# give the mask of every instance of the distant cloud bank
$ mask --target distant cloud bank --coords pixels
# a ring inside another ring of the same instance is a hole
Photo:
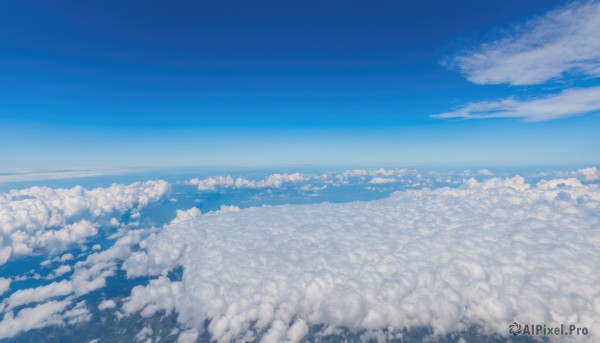
[[[45,180],[68,179],[93,177],[123,174],[131,171],[128,170],[38,170],[16,169],[11,169],[9,170],[0,170],[0,183],[6,183],[21,182]]]
[[[192,179],[186,182],[186,184],[197,186],[198,190],[202,191],[209,190],[215,190],[218,188],[277,188],[286,183],[292,183],[304,181],[305,179],[304,175],[297,173],[291,174],[273,174],[262,180],[254,181],[256,180],[249,180],[242,177],[234,178],[229,175],[212,177],[201,180],[197,178]]]

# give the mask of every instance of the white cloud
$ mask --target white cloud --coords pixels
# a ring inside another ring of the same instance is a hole
[[[286,336],[287,340],[291,342],[298,342],[308,334],[308,330],[309,330],[308,326],[304,320],[300,319],[298,319],[287,329]]]
[[[127,271],[127,277],[135,277],[150,274],[154,275],[163,274],[175,267],[182,257],[188,243],[182,240],[172,241],[173,245],[151,244],[157,236],[155,234],[150,236],[147,240],[140,242],[140,247],[147,249],[149,253],[139,252],[132,253],[123,264],[123,268]],[[175,218],[168,224],[163,227],[163,230],[167,230],[177,232],[178,228],[182,226],[187,227],[197,224],[198,219],[202,217],[200,210],[195,208],[186,211],[178,210]]]
[[[12,170],[0,170],[0,183],[20,182],[46,180],[69,179],[82,178],[102,176],[124,174],[132,171],[130,170],[51,170]]]
[[[528,185],[522,177],[508,179],[470,180],[461,188],[422,189],[395,193],[387,199],[339,204],[290,205],[244,209],[240,211],[201,215],[198,210],[180,211],[172,222],[140,244],[143,251],[132,254],[124,266],[130,276],[161,275],[146,286],[137,286],[122,308],[123,313],[139,312],[148,316],[160,310],[178,312],[178,320],[187,328],[201,328],[209,318],[208,332],[219,342],[233,341],[264,330],[262,341],[298,341],[305,336],[309,325],[341,326],[354,330],[397,330],[429,326],[438,334],[464,330],[475,323],[488,333],[507,335],[507,324],[517,319],[521,322],[555,324],[575,322],[588,328],[599,327],[600,319],[597,286],[600,282],[600,274],[595,272],[600,264],[600,231],[597,214],[600,207],[600,186],[571,179],[542,181],[537,185]],[[177,266],[183,266],[183,281],[171,281],[163,275]],[[597,333],[591,332],[585,339],[598,339]]]
[[[4,317],[0,323],[0,339],[5,338],[9,338],[14,336],[21,332],[53,325],[59,325],[63,323],[63,320],[60,314],[71,303],[68,301],[51,301],[32,308],[26,308],[20,311],[16,316],[11,312],[5,313]]]
[[[142,342],[151,343],[153,340],[151,338],[154,333],[153,329],[149,326],[146,326],[136,334],[135,338],[135,342]]]
[[[9,298],[5,300],[7,304],[7,309],[8,309],[27,304],[37,302],[42,302],[48,299],[59,296],[65,296],[71,294],[73,291],[73,287],[70,281],[65,280],[60,282],[54,282],[48,285],[25,289],[15,291]]]
[[[31,308],[25,308],[19,311],[16,316],[12,311],[5,312],[3,319],[0,322],[0,339],[13,337],[22,332],[28,331],[32,329],[38,329],[43,327],[57,325],[62,326],[66,324],[72,325],[91,320],[91,314],[87,309],[84,301],[79,302],[74,307],[68,308],[71,303],[68,299],[63,301],[49,301]]]
[[[292,183],[304,181],[306,179],[304,175],[299,173],[287,174],[274,174],[270,175],[263,180],[249,180],[242,177],[234,178],[229,175],[211,177],[201,180],[197,178],[192,179],[184,183],[190,185],[195,185],[201,191],[213,191],[219,188],[279,188],[284,183]]]
[[[378,184],[393,183],[397,181],[395,178],[389,178],[375,177],[368,182],[371,184]]]
[[[177,343],[194,343],[196,342],[199,335],[198,330],[196,329],[190,329],[185,331],[184,331],[178,336]]]
[[[484,176],[494,176],[495,174],[491,171],[488,169],[482,169],[478,171],[478,174]]]
[[[334,174],[332,180],[336,181],[326,181],[334,186],[347,185],[358,182],[365,182],[375,179],[374,183],[379,181],[395,179],[398,180],[398,178],[409,174],[418,175],[417,170],[397,169],[387,169],[381,168],[379,169],[360,169],[346,170],[340,173]],[[368,178],[372,176],[371,180]],[[389,182],[395,182],[394,180]]]
[[[13,281],[9,278],[6,278],[0,277],[0,295],[1,295],[7,291],[10,287],[11,281]]]
[[[14,190],[0,194],[0,265],[5,263],[13,256],[28,255],[40,250],[59,252],[72,243],[79,242],[89,237],[97,234],[98,225],[97,220],[112,213],[123,213],[128,210],[139,210],[152,202],[159,201],[169,190],[169,184],[164,181],[135,182],[129,185],[115,184],[107,188],[99,188],[87,190],[79,186],[71,189],[55,189],[44,187],[35,187],[19,190]]]
[[[551,79],[558,78],[567,74],[578,74],[596,77],[600,76],[600,40],[597,35],[600,30],[600,1],[578,1],[557,9],[513,29],[507,37],[481,45],[478,49],[459,55],[449,63],[455,66],[472,82],[479,84],[492,84],[507,83],[513,85],[524,85],[541,84]]]
[[[137,286],[132,289],[130,297],[125,302],[122,307],[122,311],[126,314],[130,314],[136,312],[141,312],[142,316],[147,317],[151,316],[158,311],[163,310],[168,314],[172,312],[180,301],[182,282],[172,282],[167,278],[162,276],[157,279],[150,281],[149,285],[145,286]]]
[[[322,174],[303,174],[299,173],[281,174],[273,174],[259,180],[250,180],[244,177],[235,178],[229,175],[223,175],[215,176],[204,179],[195,178],[184,182],[184,184],[196,186],[201,191],[214,191],[219,189],[234,188],[240,189],[245,188],[261,189],[262,188],[278,188],[286,184],[293,185],[297,185],[296,189],[305,192],[318,192],[326,189],[330,186],[336,187],[360,183],[366,183],[375,178],[376,183],[379,179],[391,182],[392,178],[402,182],[401,177],[420,178],[418,171],[405,169],[388,169],[380,168],[378,169],[357,169],[347,170],[340,172],[329,172]]]
[[[71,308],[67,308],[73,299],[104,287],[106,283],[106,278],[115,276],[115,272],[118,267],[118,261],[129,257],[131,253],[131,246],[140,242],[142,230],[131,230],[117,240],[111,248],[88,255],[86,259],[75,263],[74,266],[66,265],[61,266],[47,277],[53,278],[73,270],[73,274],[70,279],[52,283],[32,288],[21,289],[14,292],[0,303],[0,310],[5,312],[3,320],[0,324],[0,338],[14,336],[23,331],[53,325],[72,325],[90,320],[92,315],[85,305],[85,301],[81,301]],[[116,307],[116,303],[112,300],[104,300],[97,307],[102,310]],[[16,317],[13,312],[14,308],[35,303],[43,303],[34,307],[28,307],[20,310]],[[70,260],[74,257],[67,254],[62,257],[55,257],[53,261]],[[0,279],[1,288],[4,279]],[[152,228],[145,231],[153,232]]]
[[[45,248],[50,251],[60,251],[70,244],[77,242],[83,242],[86,238],[97,235],[98,229],[98,224],[94,224],[87,220],[82,220],[72,224],[65,225],[63,228],[56,230],[46,230],[37,233],[34,244],[19,244],[15,238],[16,234],[12,234],[13,242],[13,253],[20,255],[24,255],[32,252],[33,248],[37,245],[38,247]],[[19,245],[26,246],[21,253],[18,249]],[[31,241],[32,237],[24,235],[25,240]]]
[[[455,57],[449,64],[457,67],[472,82],[479,84],[492,84],[507,83],[513,85],[525,85],[542,84],[550,80],[569,75],[576,75],[580,77],[600,77],[600,40],[597,35],[600,30],[600,1],[577,1],[557,9],[513,29],[507,37],[485,44],[474,50]],[[497,100],[473,102],[451,111],[429,116],[435,118],[455,118],[474,119],[507,117],[518,118],[534,122],[553,120],[592,113],[600,111],[600,86],[586,88],[569,88],[557,93],[522,99],[511,97]]]
[[[492,101],[486,101],[470,103],[464,106],[452,111],[444,113],[431,115],[434,118],[454,118],[475,119],[509,117],[510,118],[522,118],[527,121],[543,121],[559,119],[593,112],[600,111],[600,87],[591,87],[587,88],[574,88],[568,89],[556,94],[552,94],[530,99],[520,100],[513,98],[509,98]]]
[[[48,276],[48,279],[52,279],[60,276],[71,271],[72,269],[73,268],[69,265],[63,265],[59,267],[52,273],[52,274]]]
[[[88,309],[87,309],[85,301],[80,301],[72,308],[66,311],[62,315],[62,320],[69,325],[74,325],[80,323],[85,322],[90,320],[92,316]]]
[[[65,262],[73,259],[74,258],[73,254],[69,253],[67,253],[65,254],[60,257],[60,261],[63,262]]]
[[[101,310],[111,309],[116,307],[116,303],[113,300],[107,299],[105,300],[104,300],[98,305],[98,309]]]
[[[595,167],[587,167],[589,168],[584,168],[577,171],[577,173],[587,181],[595,181],[600,179],[600,171]]]

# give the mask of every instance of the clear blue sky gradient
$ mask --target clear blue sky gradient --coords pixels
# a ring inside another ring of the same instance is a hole
[[[261,1],[23,1],[0,1],[0,168],[43,168],[305,163],[442,163],[555,164],[600,162],[600,118],[594,114],[541,123],[525,123],[517,119],[443,120],[428,117],[473,101],[490,100],[520,94],[548,92],[545,86],[476,85],[467,81],[459,72],[441,66],[441,60],[501,35],[504,27],[518,23],[565,3],[560,1],[297,1],[291,0]],[[583,80],[578,82],[598,85],[597,81]]]

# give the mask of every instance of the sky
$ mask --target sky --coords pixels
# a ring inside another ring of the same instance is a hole
[[[518,164],[599,164],[600,94],[600,2],[536,1],[308,1],[282,0],[233,1],[27,1],[0,1],[0,168],[104,168],[154,166],[362,163]]]

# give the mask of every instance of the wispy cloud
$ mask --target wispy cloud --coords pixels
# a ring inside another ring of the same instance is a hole
[[[24,182],[33,181],[47,180],[66,179],[83,178],[103,176],[124,174],[133,172],[130,170],[121,169],[105,170],[24,170],[12,169],[10,170],[0,170],[0,183]]]
[[[449,64],[458,68],[470,82],[480,84],[496,84],[505,83],[513,85],[528,85],[539,84],[569,74],[576,74],[596,77],[600,76],[600,1],[586,1],[573,3],[543,15],[511,30],[512,34],[502,39],[481,45],[476,49],[455,57]]]
[[[521,118],[527,121],[545,121],[558,119],[600,111],[600,87],[591,87],[589,88],[578,88],[568,89],[558,93],[530,99],[520,100],[513,98],[508,98],[492,101],[473,102],[466,105],[455,110],[439,114],[430,115],[433,118],[463,118],[468,119],[508,117],[515,118]]]

